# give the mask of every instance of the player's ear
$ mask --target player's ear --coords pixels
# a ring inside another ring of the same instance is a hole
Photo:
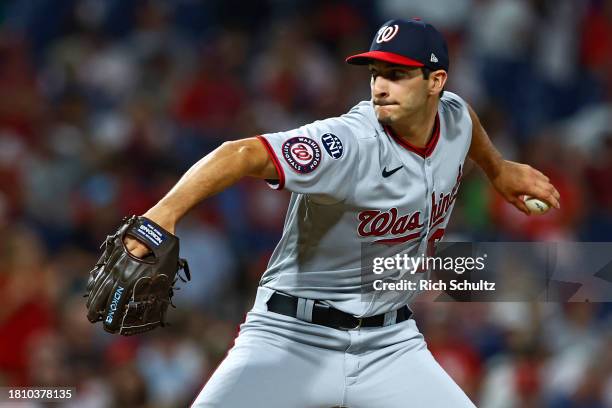
[[[443,70],[437,70],[431,72],[429,78],[429,89],[430,95],[439,95],[444,88],[447,80],[447,72]]]

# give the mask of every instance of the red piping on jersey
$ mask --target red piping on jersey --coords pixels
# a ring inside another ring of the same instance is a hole
[[[419,237],[421,233],[420,231],[415,233],[414,233],[401,237],[385,239],[378,240],[374,241],[375,243],[380,244],[393,244],[406,242]]]
[[[430,139],[425,147],[418,147],[413,145],[397,135],[390,127],[384,126],[385,131],[399,144],[405,148],[415,153],[424,158],[425,158],[431,155],[435,148],[439,139],[440,133],[440,121],[439,116],[437,113],[435,119],[434,127],[432,131],[432,135]]]
[[[266,149],[270,157],[271,158],[276,169],[279,177],[277,190],[283,190],[285,183],[285,176],[284,171],[273,149],[265,137],[259,135],[255,137],[260,140]]]

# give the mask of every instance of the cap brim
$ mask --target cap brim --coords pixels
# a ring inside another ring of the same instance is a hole
[[[346,58],[346,63],[357,65],[364,65],[372,62],[372,60],[382,61],[394,64],[417,67],[424,67],[423,63],[417,61],[401,55],[393,53],[381,51],[371,51],[358,54]]]

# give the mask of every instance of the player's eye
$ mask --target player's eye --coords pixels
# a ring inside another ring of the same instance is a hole
[[[406,72],[402,70],[391,70],[388,75],[388,78],[391,80],[397,80],[402,79],[407,77],[407,72]]]
[[[400,69],[393,69],[387,70],[380,72],[371,68],[370,73],[372,79],[376,79],[379,75],[386,79],[391,81],[395,81],[406,78],[409,76],[407,71]]]

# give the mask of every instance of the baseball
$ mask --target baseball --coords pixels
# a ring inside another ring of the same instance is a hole
[[[526,195],[523,199],[531,214],[537,215],[541,215],[546,213],[550,209],[549,205],[545,202],[539,199],[531,197]]]

